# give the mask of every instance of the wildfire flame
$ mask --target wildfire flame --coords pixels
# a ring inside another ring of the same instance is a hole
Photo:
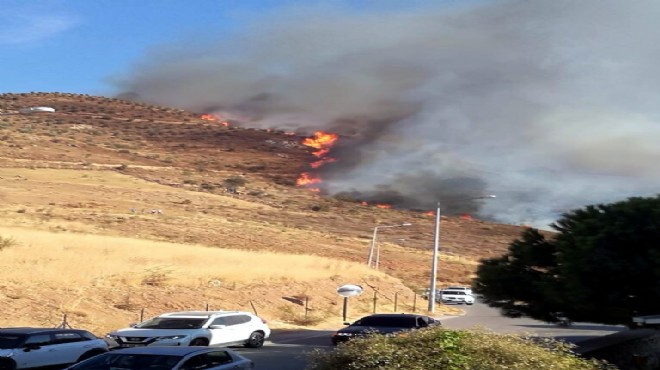
[[[336,158],[332,158],[328,157],[330,158],[325,158],[311,163],[310,166],[313,168],[318,168],[327,163],[336,162],[337,160]]]
[[[303,172],[299,177],[296,182],[296,185],[300,186],[304,186],[309,185],[321,183],[322,181],[319,177],[315,177],[311,176],[308,172]]]
[[[338,138],[337,134],[322,132],[324,131],[316,131],[313,137],[309,138],[305,138],[302,143],[303,145],[317,149],[321,149],[317,152],[312,153],[319,157],[320,157],[327,153],[332,146],[334,145]],[[322,154],[317,155],[318,152],[322,152]]]
[[[381,209],[391,209],[394,207],[390,204],[375,204],[374,206]],[[361,201],[360,204],[364,206],[369,206],[370,204],[366,201]]]
[[[218,122],[224,126],[227,127],[229,126],[229,122],[218,117],[212,114],[202,114],[200,117],[201,119],[209,121]]]
[[[311,168],[316,169],[328,163],[337,161],[336,158],[325,157],[329,152],[331,147],[335,144],[338,139],[338,135],[321,131],[316,131],[313,136],[304,139],[301,144],[318,150],[311,153],[318,158],[320,159],[309,164]],[[307,186],[321,183],[322,181],[320,177],[311,175],[308,171],[301,173],[296,182],[296,186]],[[310,188],[308,189],[314,192],[320,192],[320,188]]]

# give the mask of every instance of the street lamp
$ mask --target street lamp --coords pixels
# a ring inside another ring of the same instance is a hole
[[[379,228],[388,228],[399,227],[410,226],[413,224],[409,223],[401,223],[403,224],[391,225],[387,225],[375,226],[374,229],[372,239],[368,256],[367,264],[370,268],[371,267],[374,254],[374,250],[376,246],[377,233]],[[379,251],[378,250],[378,254],[375,266],[376,268],[378,267],[379,259]]]
[[[437,203],[436,218],[435,222],[434,245],[433,253],[432,270],[429,295],[428,312],[434,313],[435,309],[436,297],[436,288],[437,272],[438,258],[439,248],[440,226],[441,212],[440,205],[439,200]],[[462,199],[457,200],[460,201],[474,200],[481,199],[496,198],[495,194]]]

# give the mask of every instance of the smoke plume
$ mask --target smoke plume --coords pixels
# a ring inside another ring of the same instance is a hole
[[[508,223],[525,223],[544,227],[566,211],[586,205],[657,194],[660,181],[660,122],[660,27],[660,1],[582,0],[525,1],[513,0],[382,11],[330,7],[288,8],[249,22],[235,35],[199,45],[169,45],[153,50],[117,85],[121,90],[139,95],[142,100],[204,112],[213,112],[241,121],[245,126],[291,130],[307,134],[319,129],[341,134],[338,147],[330,154],[340,160],[321,168],[326,192],[358,194],[362,199],[388,201],[405,208],[433,209],[439,200],[445,213],[476,212],[481,217]],[[498,197],[487,201],[466,199],[494,193]]]

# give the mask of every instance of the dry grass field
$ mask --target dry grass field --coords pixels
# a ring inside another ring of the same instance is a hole
[[[334,292],[339,285],[350,283],[365,286],[365,295],[352,299],[348,315],[353,319],[373,310],[374,296],[380,312],[423,311],[427,304],[413,293],[429,284],[435,217],[414,211],[383,209],[315,193],[295,185],[296,179],[315,158],[308,147],[300,144],[306,135],[238,127],[201,119],[200,113],[86,95],[52,93],[0,94],[0,247],[0,326],[35,325],[60,325],[65,314],[69,324],[102,333],[163,311],[189,309],[238,309],[255,311],[276,327],[295,325],[335,327],[341,324],[341,298]],[[450,217],[442,220],[439,284],[468,283],[480,258],[500,255],[523,228]],[[409,221],[413,226],[381,230],[378,240],[382,250],[380,270],[365,265],[374,226],[396,224]],[[54,106],[55,114],[16,114],[18,109],[32,106]],[[441,313],[456,313],[454,308],[440,306]],[[298,303],[307,300],[308,311]]]

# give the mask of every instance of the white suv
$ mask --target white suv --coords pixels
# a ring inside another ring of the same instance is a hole
[[[263,346],[265,340],[269,337],[271,332],[265,321],[249,312],[235,311],[186,311],[166,313],[137,324],[129,328],[119,329],[108,334],[107,339],[116,342],[117,347],[166,346],[199,346],[218,345],[222,346],[237,345],[243,345],[247,347],[256,348]]]
[[[458,290],[446,289],[440,291],[437,300],[443,303],[449,303],[466,304],[470,305],[474,304],[475,300],[471,294],[467,294],[464,290]]]
[[[74,329],[40,328],[20,327],[22,328],[0,328],[0,369],[20,369],[54,367],[60,367],[78,362],[108,351],[108,346],[105,341],[84,330]]]

